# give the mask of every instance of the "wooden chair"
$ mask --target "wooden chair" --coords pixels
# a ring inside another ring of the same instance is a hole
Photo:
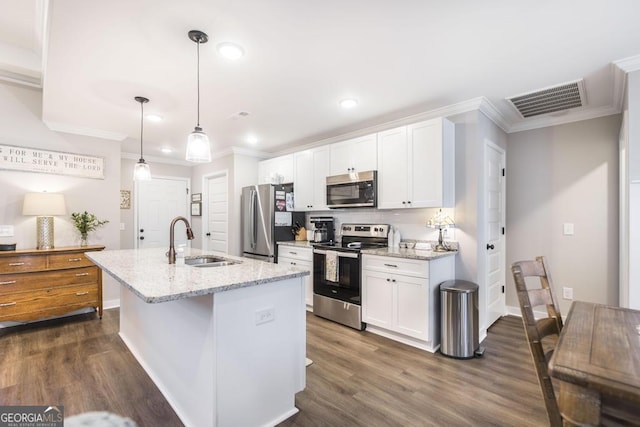
[[[540,256],[534,261],[522,261],[514,263],[511,267],[521,309],[523,322],[527,338],[534,363],[535,369],[543,395],[544,401],[551,426],[562,426],[562,419],[550,377],[548,373],[548,363],[554,349],[545,349],[548,345],[543,345],[543,338],[554,335],[559,335],[563,325],[558,303],[554,291],[547,263],[545,257]],[[545,305],[549,317],[536,320],[534,316],[534,307]],[[525,282],[525,277],[539,277],[540,288],[528,288]]]

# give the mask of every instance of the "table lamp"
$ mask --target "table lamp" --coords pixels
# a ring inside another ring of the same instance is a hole
[[[443,214],[441,208],[435,215],[428,220],[426,226],[430,228],[439,229],[439,234],[438,243],[433,250],[438,252],[451,250],[443,244],[443,235],[442,230],[447,228],[451,228],[455,227],[454,221],[447,215]]]
[[[26,193],[23,206],[23,215],[33,215],[37,216],[37,250],[54,249],[54,220],[53,215],[62,215],[66,214],[64,194],[43,192],[41,193]]]

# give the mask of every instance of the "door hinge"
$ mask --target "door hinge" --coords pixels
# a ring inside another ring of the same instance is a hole
[[[504,178],[505,174],[505,168],[502,168],[502,175]]]
[[[189,190],[190,189],[186,188],[186,194],[189,195]]]
[[[501,288],[503,295],[505,292],[505,287],[503,284]]]
[[[505,227],[502,227],[501,230],[502,235],[505,235]]]

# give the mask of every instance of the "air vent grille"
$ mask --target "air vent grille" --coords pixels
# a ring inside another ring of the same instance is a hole
[[[578,107],[582,107],[585,103],[583,79],[576,81],[508,98],[507,98],[522,116],[524,118],[561,111]]]

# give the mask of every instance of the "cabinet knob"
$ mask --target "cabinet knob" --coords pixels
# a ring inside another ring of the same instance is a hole
[[[211,233],[206,233],[206,236],[211,236]]]
[[[487,250],[492,250],[496,247],[492,244],[487,244],[486,246]]]
[[[387,278],[386,281],[389,282],[390,280],[391,279]]]
[[[404,205],[407,203],[404,201],[402,201],[402,204]]]
[[[144,232],[144,229],[141,228],[140,231],[141,233]]]

